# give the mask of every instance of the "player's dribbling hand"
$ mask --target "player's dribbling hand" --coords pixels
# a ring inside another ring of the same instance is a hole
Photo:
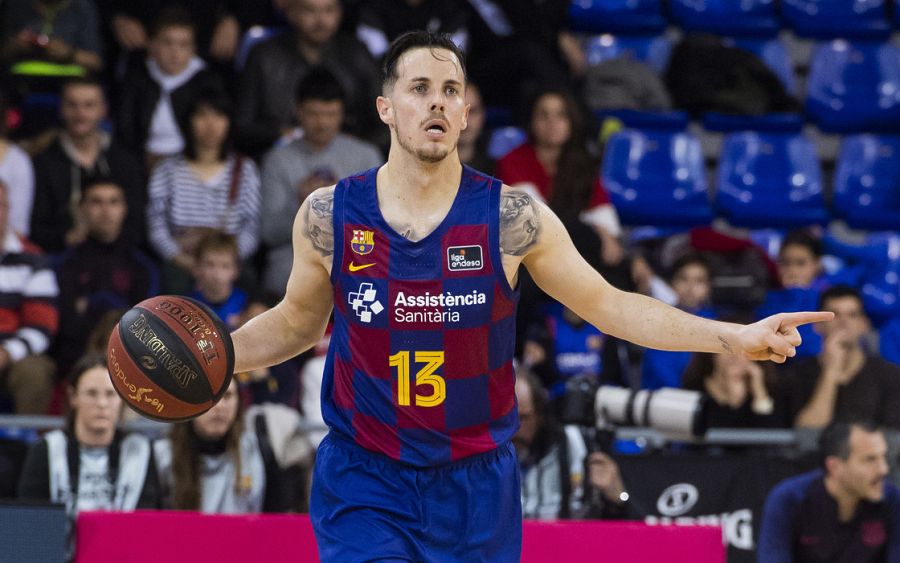
[[[739,354],[748,359],[758,361],[770,360],[779,363],[784,363],[788,357],[793,357],[796,353],[796,347],[800,345],[802,340],[796,327],[806,324],[833,320],[834,316],[833,312],[799,312],[795,313],[780,313],[766,318],[752,324],[743,326],[738,333],[738,347],[732,347],[729,342],[727,347],[734,353]]]

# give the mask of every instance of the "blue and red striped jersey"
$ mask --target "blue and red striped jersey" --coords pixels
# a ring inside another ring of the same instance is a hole
[[[334,251],[331,279],[334,287],[334,329],[327,357],[322,392],[324,420],[331,429],[353,439],[360,446],[414,466],[435,466],[493,449],[511,439],[518,427],[513,368],[517,291],[510,287],[502,267],[499,239],[500,181],[464,166],[460,187],[448,214],[435,230],[418,242],[404,238],[387,224],[377,204],[376,169],[340,181],[335,188],[333,205]]]

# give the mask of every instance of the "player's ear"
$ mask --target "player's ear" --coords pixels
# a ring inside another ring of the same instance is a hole
[[[394,114],[391,100],[384,96],[378,96],[376,100],[376,105],[380,119],[384,123],[391,126],[394,122]]]
[[[465,130],[467,127],[467,122],[469,113],[471,106],[471,104],[466,104],[464,108],[464,113],[463,111],[461,130]]]

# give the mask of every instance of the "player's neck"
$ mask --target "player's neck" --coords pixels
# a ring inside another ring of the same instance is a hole
[[[402,149],[392,147],[386,164],[379,173],[379,192],[386,197],[395,197],[413,202],[420,202],[426,205],[435,200],[440,200],[456,194],[461,180],[462,168],[458,155],[455,150],[442,160],[435,163],[424,162]]]
[[[838,510],[838,517],[841,522],[849,522],[855,514],[859,501],[859,497],[849,492],[835,479],[827,475],[824,479],[825,488],[829,495],[835,500]]]

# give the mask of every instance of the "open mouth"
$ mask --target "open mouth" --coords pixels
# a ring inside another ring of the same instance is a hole
[[[447,132],[447,127],[443,121],[435,120],[427,123],[425,128],[427,133],[434,135],[441,135]]]

